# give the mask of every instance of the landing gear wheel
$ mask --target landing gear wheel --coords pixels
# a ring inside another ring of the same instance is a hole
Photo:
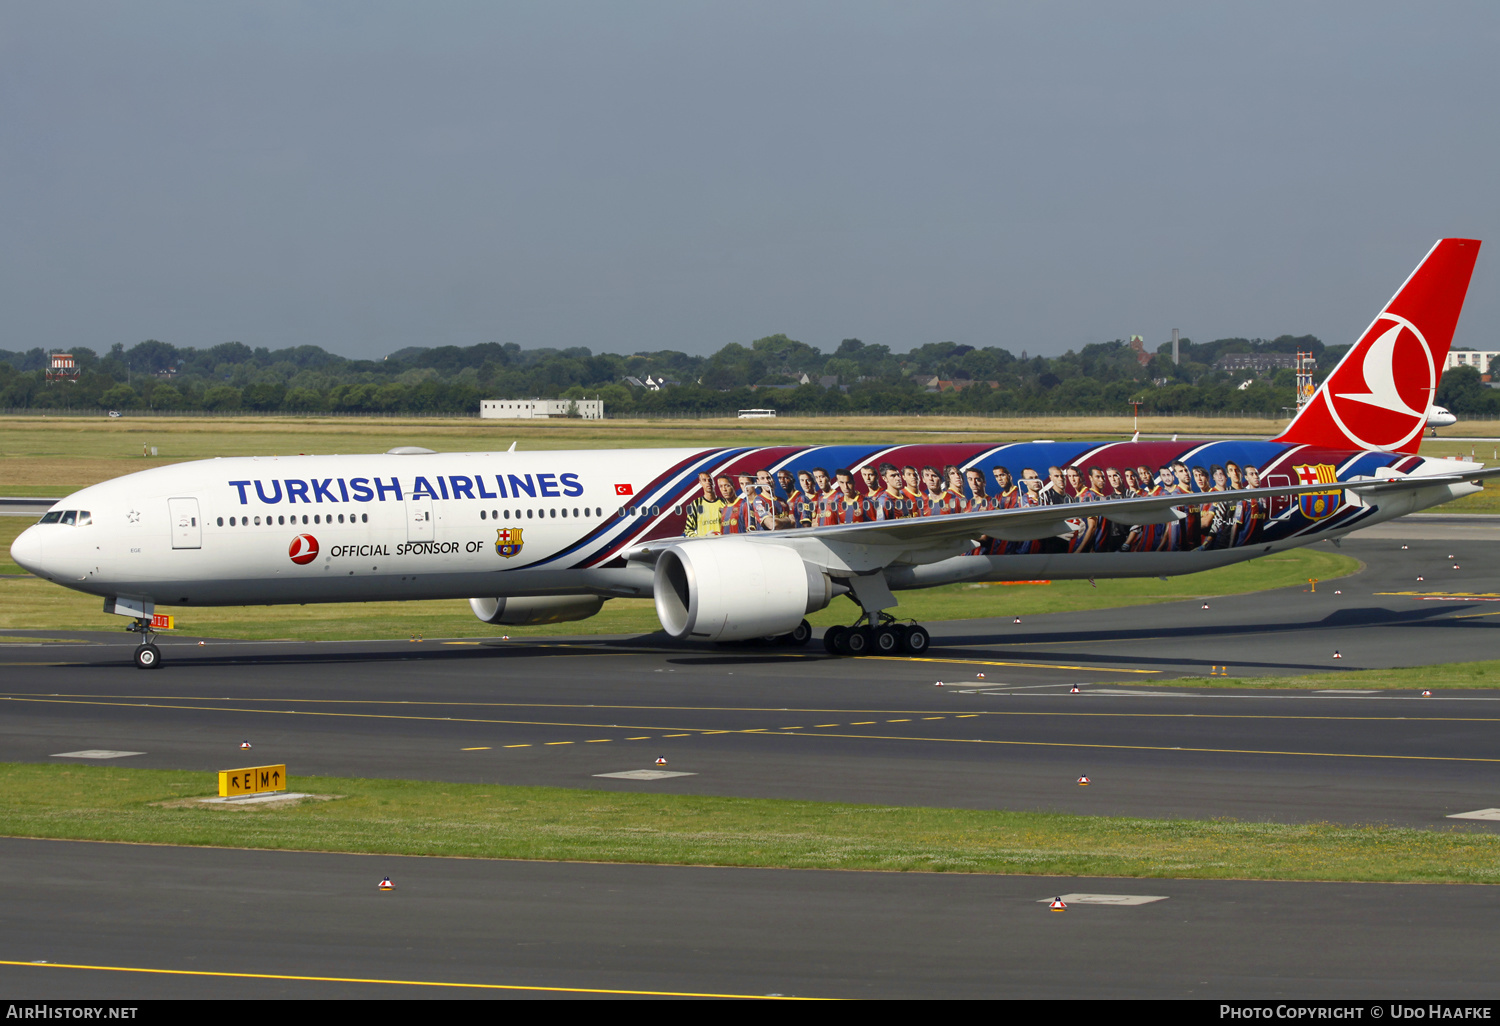
[[[158,668],[160,664],[160,651],[154,644],[147,644],[137,647],[134,653],[134,662],[137,668],[149,670]]]
[[[860,656],[870,652],[872,645],[872,634],[866,629],[859,628],[857,629],[850,629],[844,643],[845,650],[852,656]]]
[[[872,646],[874,654],[885,655],[892,655],[898,652],[902,646],[902,640],[897,630],[890,627],[882,627],[874,633]]]
[[[906,629],[903,647],[906,653],[912,655],[919,655],[925,652],[930,646],[930,635],[924,628],[918,625],[913,625]]]
[[[843,643],[848,632],[848,627],[836,626],[827,629],[823,637],[823,644],[827,652],[832,655],[840,655],[847,654],[847,649]]]
[[[803,647],[812,639],[812,628],[808,621],[804,619],[790,632],[782,636],[781,640],[783,644],[789,647]]]

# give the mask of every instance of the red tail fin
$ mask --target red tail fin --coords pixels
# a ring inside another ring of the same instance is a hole
[[[1347,449],[1365,449],[1417,453],[1430,406],[1444,366],[1481,243],[1466,239],[1441,239],[1429,253],[1283,433],[1273,441]]]

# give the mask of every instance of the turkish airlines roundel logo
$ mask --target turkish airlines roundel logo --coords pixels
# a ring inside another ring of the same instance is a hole
[[[1386,311],[1376,320],[1352,356],[1363,354],[1358,366],[1336,368],[1337,380],[1331,381],[1329,409],[1336,423],[1352,441],[1366,449],[1398,449],[1420,434],[1438,379],[1438,370],[1426,340],[1411,321]]]
[[[317,541],[311,534],[300,534],[294,538],[289,547],[289,556],[292,562],[299,565],[304,565],[314,560],[319,555],[319,546]]]

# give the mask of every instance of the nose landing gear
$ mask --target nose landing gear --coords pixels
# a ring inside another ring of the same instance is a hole
[[[160,649],[154,644],[157,631],[152,619],[147,617],[136,617],[124,629],[141,635],[141,642],[134,651],[133,662],[138,669],[149,670],[159,668],[161,659]]]

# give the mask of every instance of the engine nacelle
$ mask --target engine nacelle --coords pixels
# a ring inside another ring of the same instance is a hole
[[[786,634],[795,628],[806,614],[826,606],[836,592],[830,578],[820,570],[806,563],[797,552],[786,546],[756,542],[742,538],[724,538],[669,547],[656,560],[654,582],[655,607],[663,629],[678,640],[732,641]]]
[[[487,623],[499,625],[531,625],[566,622],[586,619],[599,612],[605,599],[590,595],[557,595],[496,598],[473,598],[468,601],[476,617]]]

